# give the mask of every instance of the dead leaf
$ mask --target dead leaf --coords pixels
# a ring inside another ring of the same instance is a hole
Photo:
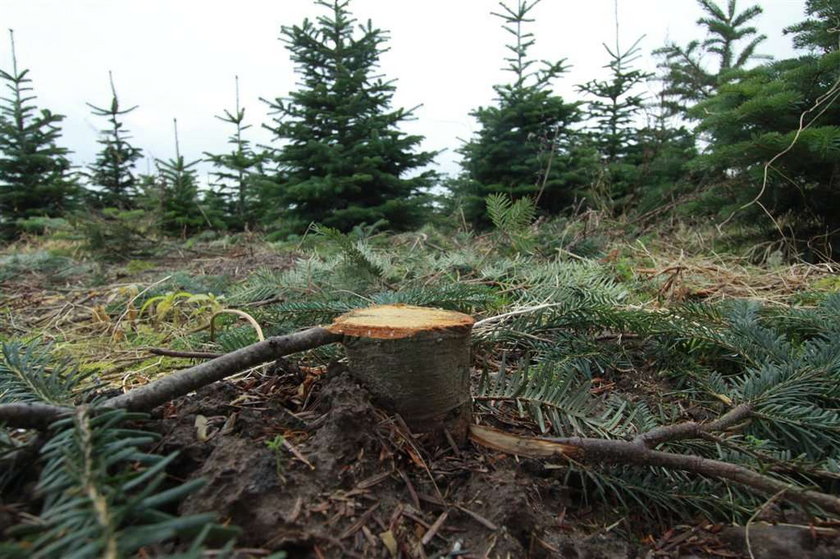
[[[398,549],[397,542],[391,530],[389,530],[379,534],[379,538],[380,538],[392,557],[397,557]]]
[[[91,308],[92,318],[94,322],[110,322],[110,317],[107,312],[103,305],[98,305]]]

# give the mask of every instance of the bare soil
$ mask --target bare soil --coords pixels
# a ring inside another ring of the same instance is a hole
[[[564,471],[535,460],[522,460],[472,446],[427,449],[422,438],[412,435],[398,417],[389,416],[372,404],[369,395],[341,365],[334,364],[326,370],[301,368],[284,361],[276,363],[264,378],[219,383],[202,389],[195,397],[181,399],[168,406],[158,424],[163,436],[158,452],[181,451],[170,472],[178,479],[204,478],[208,483],[181,503],[180,513],[216,512],[220,519],[243,529],[238,545],[255,550],[284,550],[292,557],[553,557],[617,559],[651,557],[749,557],[744,529],[703,523],[642,530],[630,519],[618,517],[605,505],[601,511],[582,504],[578,488],[564,482]],[[839,557],[833,530],[754,524],[750,537],[754,557]],[[280,434],[289,444],[273,451],[267,444]],[[207,433],[196,427],[199,415],[207,420]]]

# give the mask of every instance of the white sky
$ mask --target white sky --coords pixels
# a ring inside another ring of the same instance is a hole
[[[125,119],[135,145],[144,149],[146,156],[167,159],[174,156],[172,117],[178,117],[181,152],[189,160],[199,158],[203,151],[224,152],[231,127],[213,117],[234,106],[234,76],[239,74],[242,104],[251,127],[248,138],[256,142],[268,142],[269,134],[258,126],[267,121],[267,107],[258,99],[284,96],[294,88],[295,78],[285,45],[278,39],[281,26],[299,24],[304,17],[324,13],[309,0],[0,0],[3,28],[14,28],[19,68],[29,68],[38,106],[66,115],[62,144],[72,150],[74,163],[84,165],[95,159],[97,131],[105,125],[104,119],[93,117],[85,102],[107,107],[111,99],[107,72],[112,69],[121,104],[140,106]],[[350,7],[360,23],[370,18],[375,26],[390,32],[389,51],[380,59],[383,75],[396,79],[395,105],[408,108],[420,104],[415,121],[405,124],[405,131],[426,136],[424,149],[447,150],[436,159],[442,172],[458,171],[456,149],[476,128],[469,111],[493,101],[492,85],[509,81],[502,68],[508,34],[500,28],[501,20],[489,14],[498,9],[498,0],[354,0]],[[532,11],[537,20],[529,29],[536,35],[531,57],[551,59],[566,58],[572,69],[557,84],[557,91],[569,100],[580,99],[573,86],[601,75],[608,58],[600,43],[614,44],[613,0],[544,0]],[[620,38],[625,47],[643,34],[641,67],[654,69],[649,53],[669,39],[681,44],[701,36],[695,22],[701,14],[694,0],[619,0]],[[781,29],[804,18],[804,0],[758,0],[765,11],[756,24],[768,38],[760,52],[782,58],[794,55],[789,38]],[[0,69],[12,70],[8,36],[0,36]],[[150,163],[142,163],[139,170],[146,171]],[[756,2],[739,0],[742,7]]]

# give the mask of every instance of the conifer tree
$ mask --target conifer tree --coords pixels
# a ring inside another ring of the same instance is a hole
[[[706,30],[708,36],[704,41],[694,40],[683,46],[670,42],[653,53],[662,57],[659,67],[664,71],[665,91],[668,97],[668,106],[674,112],[680,114],[692,105],[713,95],[722,84],[726,82],[731,70],[743,69],[752,60],[768,57],[756,55],[756,48],[767,38],[748,23],[764,12],[759,5],[753,5],[739,13],[736,0],[727,0],[725,12],[714,0],[696,0],[706,15],[696,22]],[[710,57],[715,60],[713,67],[708,67],[704,61]],[[738,45],[743,41],[749,41],[743,46]]]
[[[606,163],[615,163],[625,155],[629,146],[635,142],[636,130],[633,124],[634,119],[644,107],[644,96],[633,92],[636,88],[652,75],[632,67],[632,63],[638,59],[640,38],[628,50],[621,50],[617,42],[615,49],[603,44],[611,60],[607,66],[611,74],[608,80],[592,80],[578,87],[579,90],[596,98],[587,103],[587,115],[594,124],[594,141]]]
[[[542,69],[535,68],[536,61],[529,58],[528,51],[535,41],[533,34],[523,28],[534,20],[528,16],[539,1],[518,0],[514,8],[500,2],[501,11],[493,14],[503,20],[503,29],[514,38],[507,46],[510,55],[505,60],[512,79],[509,83],[493,86],[498,98],[496,105],[476,108],[471,114],[479,123],[478,133],[460,149],[467,180],[458,181],[454,194],[460,198],[466,217],[479,225],[487,225],[485,198],[493,193],[507,193],[512,200],[531,195],[542,210],[558,212],[571,202],[576,189],[586,181],[587,165],[575,146],[572,125],[582,118],[577,104],[566,102],[552,91],[552,82],[566,71],[565,60],[543,63]]]
[[[647,120],[645,125],[637,130],[637,141],[631,149],[627,159],[635,165],[636,183],[639,187],[625,209],[636,211],[640,218],[644,215],[657,215],[657,211],[675,202],[677,198],[688,194],[696,189],[695,177],[691,167],[698,154],[695,133],[686,126],[684,122],[678,122],[665,102],[665,93],[660,91],[655,100],[648,103],[645,109]]]
[[[640,162],[634,156],[639,155],[639,133],[634,121],[644,107],[644,96],[635,92],[638,86],[652,75],[631,66],[639,57],[639,39],[628,49],[622,50],[619,43],[618,26],[616,22],[616,43],[614,48],[603,45],[610,58],[608,65],[610,76],[607,80],[591,80],[577,88],[595,98],[587,104],[587,115],[590,121],[590,135],[601,157],[603,180],[607,183],[609,199],[620,206],[627,203],[626,198],[631,195],[640,177]]]
[[[186,163],[180,152],[177,127],[177,118],[174,122],[175,136],[175,158],[165,161],[160,160],[156,161],[160,183],[160,210],[159,221],[161,230],[167,233],[185,235],[193,233],[206,222],[199,205],[199,201],[196,166],[201,160]]]
[[[785,225],[785,232],[803,240],[811,240],[808,248],[821,247],[822,256],[836,255],[840,240],[840,34],[837,30],[840,23],[840,1],[818,1],[806,3],[810,19],[789,28],[797,46],[811,49],[808,55],[766,64],[734,75],[716,94],[693,109],[692,116],[699,121],[698,129],[709,137],[709,144],[699,164],[726,177],[721,187],[711,190],[706,200],[707,208],[720,210],[722,218],[737,217],[753,221],[766,213],[773,215],[777,226]],[[734,182],[745,186],[735,189],[725,187]],[[827,37],[834,32],[834,43]]]
[[[345,230],[363,222],[372,223],[385,219],[392,228],[408,228],[418,223],[422,207],[421,192],[431,185],[435,173],[415,171],[433,161],[434,153],[416,151],[423,137],[402,133],[397,126],[410,117],[413,111],[390,107],[395,85],[375,73],[388,35],[368,22],[359,26],[349,11],[350,0],[320,0],[315,3],[328,11],[314,22],[306,18],[300,25],[283,28],[282,34],[301,79],[300,87],[287,97],[268,102],[275,116],[270,129],[278,141],[285,142],[275,154],[283,184],[274,202],[275,218],[282,217],[286,231],[301,231],[312,221]]]
[[[794,33],[794,46],[803,49],[808,49],[814,52],[826,54],[837,50],[840,42],[840,2],[836,0],[806,0],[806,12],[809,18],[786,29],[785,34]]]
[[[245,124],[245,109],[240,106],[238,76],[235,76],[236,98],[234,111],[225,110],[222,116],[215,117],[234,126],[234,131],[228,141],[232,151],[224,154],[215,154],[205,153],[207,160],[211,162],[216,170],[212,174],[214,181],[215,193],[230,225],[235,229],[252,228],[256,223],[259,213],[259,202],[257,188],[257,180],[262,174],[262,165],[266,158],[267,154],[254,152],[249,141],[243,136],[243,132],[252,126]]]
[[[91,184],[100,189],[96,194],[102,207],[114,207],[127,210],[133,206],[133,199],[136,195],[137,179],[134,173],[135,162],[142,157],[142,150],[133,146],[129,143],[131,137],[119,118],[137,109],[136,105],[126,109],[121,109],[111,72],[108,73],[112,96],[111,102],[107,109],[88,103],[94,115],[107,118],[109,124],[108,128],[102,130],[98,142],[102,147],[94,164],[90,166],[89,175]]]
[[[3,97],[0,106],[0,235],[7,238],[15,236],[19,232],[18,220],[39,216],[60,217],[71,207],[74,197],[78,192],[78,186],[70,174],[69,151],[57,144],[61,134],[59,125],[65,116],[53,113],[47,109],[38,110],[35,105],[27,69],[18,71],[13,32],[10,30],[12,62],[12,73],[0,69],[0,77],[5,83],[8,97]]]

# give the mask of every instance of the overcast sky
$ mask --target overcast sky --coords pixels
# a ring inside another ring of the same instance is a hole
[[[86,102],[105,107],[110,101],[108,71],[112,70],[121,104],[140,106],[126,118],[126,125],[149,158],[169,159],[175,153],[171,119],[178,117],[181,151],[188,160],[201,157],[202,152],[223,152],[231,128],[213,117],[234,106],[234,75],[239,75],[242,104],[250,124],[249,139],[265,143],[270,137],[259,125],[268,121],[263,99],[284,96],[294,88],[295,78],[288,54],[279,38],[280,28],[323,13],[311,0],[0,0],[0,19],[6,28],[14,28],[19,68],[29,68],[39,106],[65,115],[62,144],[72,150],[74,163],[84,166],[95,158],[97,133],[105,121],[92,116]],[[492,85],[509,81],[502,68],[507,36],[490,12],[498,8],[497,0],[353,0],[351,8],[358,21],[372,20],[374,25],[390,32],[389,51],[380,59],[384,76],[396,79],[395,106],[421,106],[404,130],[425,136],[424,149],[446,150],[437,160],[441,171],[457,172],[457,148],[476,128],[468,112],[493,101]],[[536,40],[531,56],[542,59],[566,58],[572,69],[557,84],[557,92],[571,99],[578,99],[573,86],[602,75],[608,57],[601,43],[615,44],[614,0],[544,0],[532,11],[537,20],[530,28]],[[701,14],[694,0],[618,0],[621,45],[627,46],[644,34],[642,67],[655,68],[649,53],[669,39],[681,44],[701,36],[695,22]],[[768,39],[760,52],[782,58],[794,55],[789,36],[782,36],[782,28],[803,19],[805,0],[760,0],[764,13],[756,23]],[[8,35],[0,39],[0,69],[12,70]],[[151,168],[148,162],[140,165],[141,172]],[[741,7],[753,3],[739,0]]]

